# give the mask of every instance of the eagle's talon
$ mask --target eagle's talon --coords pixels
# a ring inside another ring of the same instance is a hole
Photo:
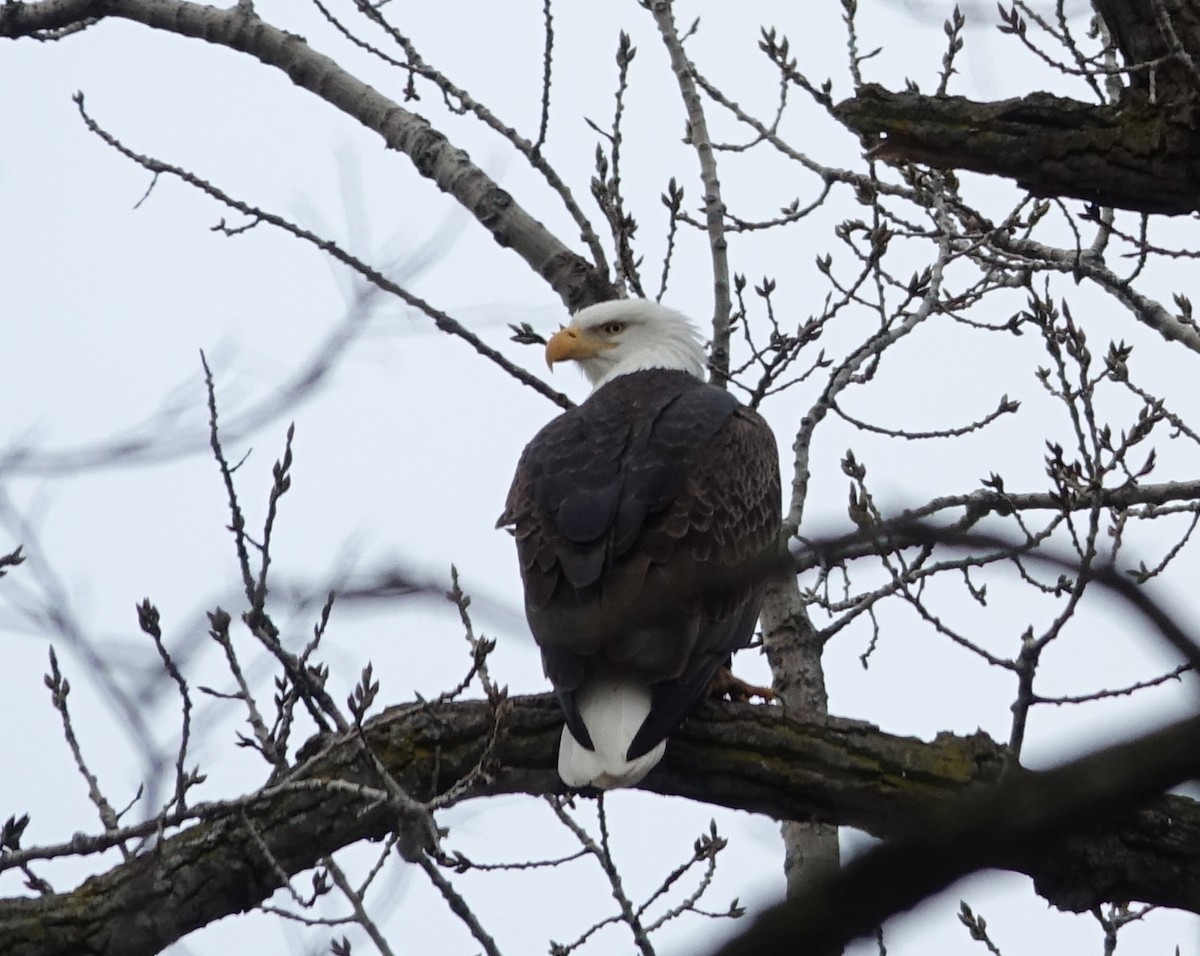
[[[708,694],[711,698],[720,699],[728,699],[734,702],[743,703],[748,703],[757,698],[767,702],[778,699],[778,695],[770,688],[748,683],[738,678],[726,667],[721,667],[714,676],[709,685]]]

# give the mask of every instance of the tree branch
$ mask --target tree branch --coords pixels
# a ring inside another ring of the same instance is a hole
[[[1134,829],[1119,836],[1111,830],[1112,815],[1200,769],[1200,717],[1192,717],[1165,729],[1104,750],[1045,773],[1016,773],[991,790],[963,797],[950,812],[930,808],[912,816],[899,838],[870,851],[802,896],[775,907],[757,920],[750,930],[720,950],[719,956],[801,952],[809,956],[837,956],[853,938],[871,933],[889,917],[907,909],[973,871],[989,867],[1020,870],[1034,877],[1036,891],[1061,908],[1079,911],[1096,908],[1099,894],[1114,900],[1140,899],[1140,891],[1129,886],[1123,865],[1107,868],[1105,861],[1125,857],[1125,841],[1138,846],[1150,833],[1173,829],[1171,814],[1183,798],[1159,796],[1150,809],[1116,818],[1136,821]],[[1200,871],[1193,849],[1174,845],[1167,855],[1185,864],[1176,874],[1175,903],[1200,891]],[[1077,896],[1071,888],[1073,864],[1065,859],[1085,843],[1090,844],[1090,888]],[[1190,816],[1188,845],[1197,837],[1195,815]],[[1182,801],[1193,815],[1198,806],[1192,801]]]
[[[1063,512],[1064,502],[1049,492],[1012,493],[986,489],[979,489],[969,493],[935,498],[923,505],[899,513],[874,529],[875,535],[852,535],[842,538],[817,541],[794,550],[792,568],[798,573],[855,558],[878,555],[882,548],[896,549],[915,546],[942,535],[948,540],[968,531],[990,514],[1008,516],[1015,512],[1044,511]],[[1071,510],[1083,511],[1095,507],[1124,511],[1135,508],[1144,508],[1151,512],[1172,502],[1195,502],[1200,496],[1200,481],[1172,482],[1150,484],[1128,484],[1118,488],[1101,490],[1097,496],[1081,496],[1069,502]],[[962,515],[951,527],[936,530],[922,523],[955,509],[962,509]]]
[[[1113,0],[1095,0],[1094,5],[1104,19],[1122,56],[1129,79],[1117,105],[1097,106],[1040,92],[1003,102],[979,103],[960,97],[927,97],[917,92],[893,93],[871,84],[858,89],[856,96],[834,107],[836,117],[867,140],[873,155],[886,159],[925,163],[940,168],[963,168],[1010,178],[1036,195],[1066,197],[1149,213],[1184,214],[1200,210],[1200,174],[1193,159],[1200,150],[1196,105],[1200,74],[1200,10],[1193,2],[1171,0],[1134,4]],[[1015,8],[1007,14],[1001,5],[1004,31],[1024,36],[1024,20]]]
[[[1127,106],[1097,106],[1043,92],[998,102],[975,102],[962,97],[932,97],[913,92],[894,93],[869,83],[856,96],[835,106],[835,116],[867,142],[870,155],[884,160],[922,163],[939,168],[967,169],[1008,178],[1037,196],[1073,197],[1098,204],[1150,213],[1185,214],[1200,210],[1200,180],[1192,160],[1200,148],[1200,138],[1189,110],[1140,104]]]
[[[254,907],[280,886],[280,871],[294,876],[348,843],[385,837],[397,822],[379,799],[379,773],[352,736],[314,738],[302,750],[294,773],[241,800],[190,811],[197,822],[151,849],[63,895],[0,901],[0,931],[8,956],[149,955],[210,921]],[[865,723],[831,720],[827,726],[798,723],[777,707],[715,703],[687,722],[671,740],[665,761],[644,782],[645,789],[775,816],[856,826],[885,838],[909,832],[914,815],[954,814],[962,799],[990,793],[1004,766],[1003,749],[982,734],[961,738],[943,733],[932,744],[888,735]],[[1112,900],[1136,900],[1200,911],[1200,805],[1183,797],[1159,796],[1137,811],[1080,823],[1072,819],[1034,849],[993,862],[1032,875],[1041,894],[1057,905],[1078,910]],[[444,792],[476,767],[492,730],[493,710],[485,701],[396,707],[365,725],[366,740],[401,787],[423,802]],[[501,793],[551,793],[563,790],[554,770],[561,719],[552,696],[512,699],[485,773],[462,791],[463,799]],[[1146,738],[1144,760],[1173,755],[1163,736],[1200,735],[1200,717]],[[1188,776],[1177,759],[1148,776],[1140,796]],[[1029,774],[1020,779],[1049,780],[1047,775]],[[17,865],[11,852],[0,866]],[[17,851],[26,862],[36,851]]]
[[[672,68],[677,80],[687,116],[687,141],[697,153],[704,192],[705,218],[712,263],[714,304],[710,358],[712,382],[724,388],[729,375],[730,355],[730,316],[731,308],[728,246],[725,229],[726,206],[722,197],[715,156],[694,74],[694,69],[687,57],[675,25],[673,8],[670,0],[654,0],[645,4],[653,15],[669,54]]]
[[[570,311],[617,296],[608,278],[567,246],[528,213],[431,124],[347,72],[332,59],[310,48],[304,39],[269,24],[239,4],[224,10],[206,5],[168,0],[45,0],[39,3],[7,3],[0,7],[0,38],[20,38],[70,26],[84,20],[116,17],[241,51],[287,74],[291,80],[381,136],[388,147],[407,154],[419,172],[456,200],[505,247],[511,247],[560,297]]]

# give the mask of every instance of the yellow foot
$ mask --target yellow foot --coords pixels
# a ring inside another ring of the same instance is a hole
[[[747,683],[734,676],[727,667],[722,666],[716,673],[710,683],[708,691],[709,696],[720,699],[727,698],[732,701],[744,703],[749,702],[756,698],[766,701],[778,699],[776,693],[769,688]]]

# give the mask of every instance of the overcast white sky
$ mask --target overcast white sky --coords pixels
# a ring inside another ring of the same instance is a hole
[[[274,548],[276,580],[322,592],[341,576],[395,564],[442,583],[454,561],[477,602],[477,625],[500,641],[492,672],[516,694],[547,689],[521,616],[512,541],[493,529],[519,450],[556,409],[408,310],[371,296],[316,251],[263,226],[232,239],[210,230],[227,212],[181,182],[151,178],[86,132],[70,96],[82,89],[93,117],[134,149],[185,167],[237,197],[332,237],[539,373],[540,353],[509,344],[506,322],[525,321],[546,332],[566,318],[552,291],[377,138],[253,59],[132,24],[107,22],[58,44],[5,43],[0,54],[0,552],[23,542],[30,562],[0,583],[5,696],[0,699],[0,816],[32,812],[26,843],[55,841],[98,826],[41,683],[51,642],[70,681],[81,743],[114,804],[128,803],[146,772],[139,731],[173,760],[178,708],[169,683],[135,704],[143,732],[106,698],[105,683],[64,633],[22,611],[48,603],[112,664],[111,679],[132,690],[158,669],[156,653],[137,629],[134,604],[149,595],[193,685],[229,686],[203,630],[204,609],[237,606],[238,581],[221,482],[208,453],[200,349],[210,357],[232,458],[250,455],[236,477],[252,528],[259,526],[288,421],[296,422],[294,486],[283,502]],[[807,532],[845,531],[846,482],[837,460],[853,446],[886,511],[973,488],[993,469],[1017,490],[1043,489],[1042,440],[1059,429],[1032,376],[1038,349],[1026,339],[980,347],[959,328],[942,328],[899,347],[871,389],[847,397],[848,409],[882,424],[942,428],[981,416],[1005,393],[1026,403],[1024,416],[949,448],[899,446],[831,422],[818,438]],[[665,53],[647,13],[631,2],[555,5],[556,63],[548,154],[586,206],[596,135],[583,120],[610,121],[618,30],[630,32],[638,49],[628,97],[624,179],[648,265],[662,256],[664,212],[657,195],[677,175],[693,209],[702,195]],[[831,711],[930,739],[939,729],[1007,736],[1010,681],[893,614],[869,671],[857,663],[870,634],[852,627],[829,647]],[[542,52],[541,5],[533,2],[389,5],[424,56],[527,135],[536,130]],[[637,793],[612,795],[618,857],[635,892],[653,887],[715,818],[731,842],[708,906],[761,905],[782,893],[781,852],[773,821]],[[849,95],[840,4],[680,3],[678,20],[702,19],[688,51],[708,76],[759,114],[772,110],[776,80],[756,47],[760,24],[788,33],[803,72]],[[453,607],[415,601],[335,612],[325,650],[341,700],[370,659],[389,703],[440,693],[463,676],[469,661]],[[967,951],[972,944],[954,916],[960,896],[983,914],[1004,953],[1101,952],[1095,921],[1050,911],[1021,876],[980,875],[886,930],[889,954]],[[461,889],[506,952],[536,952],[572,938],[610,908],[600,876],[577,864],[568,876],[464,876]],[[1071,693],[1148,676],[1172,665],[1167,654],[1131,639],[1135,624],[1122,608],[1103,603],[1047,666],[1054,692]],[[485,861],[571,852],[569,838],[537,800],[507,798],[473,803],[447,813],[451,848]],[[840,219],[861,214],[848,201],[777,238],[737,240],[734,270],[779,279],[778,305],[795,323],[820,310],[825,287],[812,263]],[[862,1],[863,51],[886,44],[863,72],[895,89],[907,76],[934,87],[948,6]],[[1183,712],[1185,693],[1168,691],[1083,711],[1034,713],[1028,759],[1040,764]],[[994,7],[974,6],[956,91],[992,100],[1060,82],[994,30]],[[431,92],[416,106],[567,242],[576,231],[537,179],[493,136],[444,110]],[[385,927],[404,952],[475,952],[471,941],[418,876],[392,867]],[[1194,410],[1193,356],[1165,347],[1106,302],[1063,286],[1097,342],[1131,340],[1185,415]],[[198,798],[232,797],[260,784],[263,768],[231,744],[241,716],[230,705],[200,698],[193,758],[209,776]],[[779,162],[728,157],[721,171],[731,209],[747,218],[768,218],[793,198],[810,201],[818,184]],[[310,952],[323,938],[256,916],[224,920],[171,948],[202,956],[253,943],[263,952]],[[256,3],[264,19],[299,33],[396,97],[403,79],[352,52],[295,1]],[[665,302],[704,320],[712,308],[703,238],[686,234]],[[1122,935],[1127,951],[1200,954],[1196,918],[1162,913]],[[852,165],[860,151],[854,138],[802,109],[784,130],[795,143],[831,165]],[[264,422],[257,411],[279,404],[300,371],[329,353],[335,330],[354,320],[361,326],[318,389]],[[998,585],[978,633],[1008,651],[1039,610],[1005,603],[1023,592]],[[171,453],[132,467],[95,467],[93,452],[121,439],[169,438]],[[661,953],[695,953],[738,925],[683,920],[663,933]],[[766,408],[785,451],[812,390]],[[1195,456],[1161,447],[1165,479],[1195,476]],[[306,639],[316,610],[279,611],[293,641]],[[975,200],[1000,210],[1013,194],[1000,183],[976,184]],[[62,889],[90,871],[91,862],[42,869]],[[1183,268],[1155,279],[1154,295],[1190,290]],[[1181,607],[1189,597],[1187,565],[1161,593]],[[627,942],[611,929],[588,952],[626,952]],[[587,386],[568,369],[553,384],[581,400]],[[763,664],[747,655],[739,670],[765,675]],[[254,673],[265,693],[270,674],[261,660]]]

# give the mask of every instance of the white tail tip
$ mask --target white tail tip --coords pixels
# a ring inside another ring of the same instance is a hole
[[[617,675],[605,674],[591,677],[578,689],[576,700],[582,720],[595,746],[595,751],[583,747],[564,726],[560,742],[559,757],[559,775],[568,786],[610,789],[635,785],[660,761],[665,751],[666,741],[661,742],[649,752],[631,761],[624,759],[630,744],[649,713],[652,694],[648,686]]]

